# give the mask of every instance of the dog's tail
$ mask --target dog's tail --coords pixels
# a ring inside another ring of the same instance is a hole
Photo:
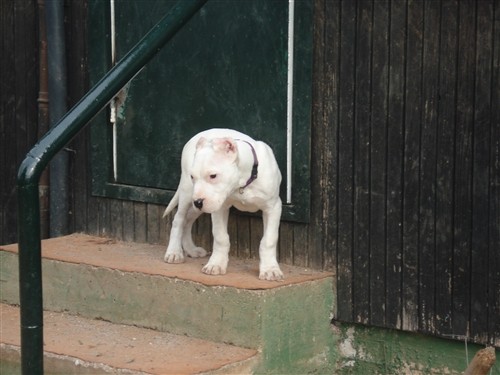
[[[179,201],[179,195],[178,190],[177,190],[174,196],[169,203],[162,217],[164,218],[178,205]]]

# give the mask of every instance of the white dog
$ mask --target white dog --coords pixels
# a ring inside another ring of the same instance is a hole
[[[202,272],[213,275],[226,274],[230,244],[227,228],[229,210],[233,206],[242,211],[255,212],[262,209],[264,227],[263,236],[259,246],[260,268],[259,278],[266,280],[280,280],[284,278],[276,258],[276,250],[282,206],[279,191],[281,180],[281,174],[271,148],[263,142],[254,140],[245,134],[229,129],[212,129],[200,133],[191,138],[183,148],[181,163],[181,177],[177,191],[165,210],[164,217],[178,206],[172,225],[169,243],[164,258],[167,263],[183,263],[185,254],[191,257],[205,257],[207,252],[193,243],[191,232],[193,223],[203,213],[210,213],[212,218],[213,252],[207,264],[202,268]]]

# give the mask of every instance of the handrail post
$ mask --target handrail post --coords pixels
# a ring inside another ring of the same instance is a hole
[[[42,288],[41,253],[40,224],[38,185],[38,178],[35,183],[30,183],[18,187],[18,205],[19,225],[23,227],[19,229],[19,284],[21,308],[21,362],[23,374],[43,374],[43,311]]]
[[[18,199],[19,284],[20,292],[21,330],[21,366],[23,375],[43,374],[43,308],[40,221],[38,187],[41,174],[52,158],[103,108],[115,97],[125,84],[129,82],[191,18],[208,0],[179,0],[177,4],[150,30],[146,36],[85,95],[76,106],[67,113],[32,149],[21,164],[17,177]]]

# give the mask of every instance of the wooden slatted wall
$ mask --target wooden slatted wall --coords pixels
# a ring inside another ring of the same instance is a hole
[[[23,0],[15,1],[0,1],[0,243],[12,243],[17,241],[17,203],[16,182],[17,170],[19,165],[31,147],[35,144],[37,137],[37,106],[38,84],[38,39],[36,18],[37,14],[36,1]]]
[[[468,336],[479,342],[500,343],[500,84],[499,75],[500,43],[500,1],[362,1],[325,1],[317,4],[318,26],[315,39],[324,47],[317,55],[321,72],[318,102],[324,123],[314,125],[329,127],[320,134],[333,138],[328,146],[332,155],[324,159],[331,164],[323,176],[331,181],[332,214],[328,225],[337,272],[338,309],[336,319],[455,337]]]

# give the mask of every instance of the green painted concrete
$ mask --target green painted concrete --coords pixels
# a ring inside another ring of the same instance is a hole
[[[394,330],[350,324],[337,323],[334,329],[334,333],[337,338],[336,347],[339,354],[335,366],[335,373],[344,375],[351,374],[395,375],[406,374],[410,375],[445,374],[462,374],[467,366],[466,352],[471,361],[476,352],[484,347],[468,343],[466,350],[464,342],[443,339],[430,336]],[[497,363],[493,368],[491,374],[500,375],[500,367]],[[500,351],[497,349],[497,359]]]

